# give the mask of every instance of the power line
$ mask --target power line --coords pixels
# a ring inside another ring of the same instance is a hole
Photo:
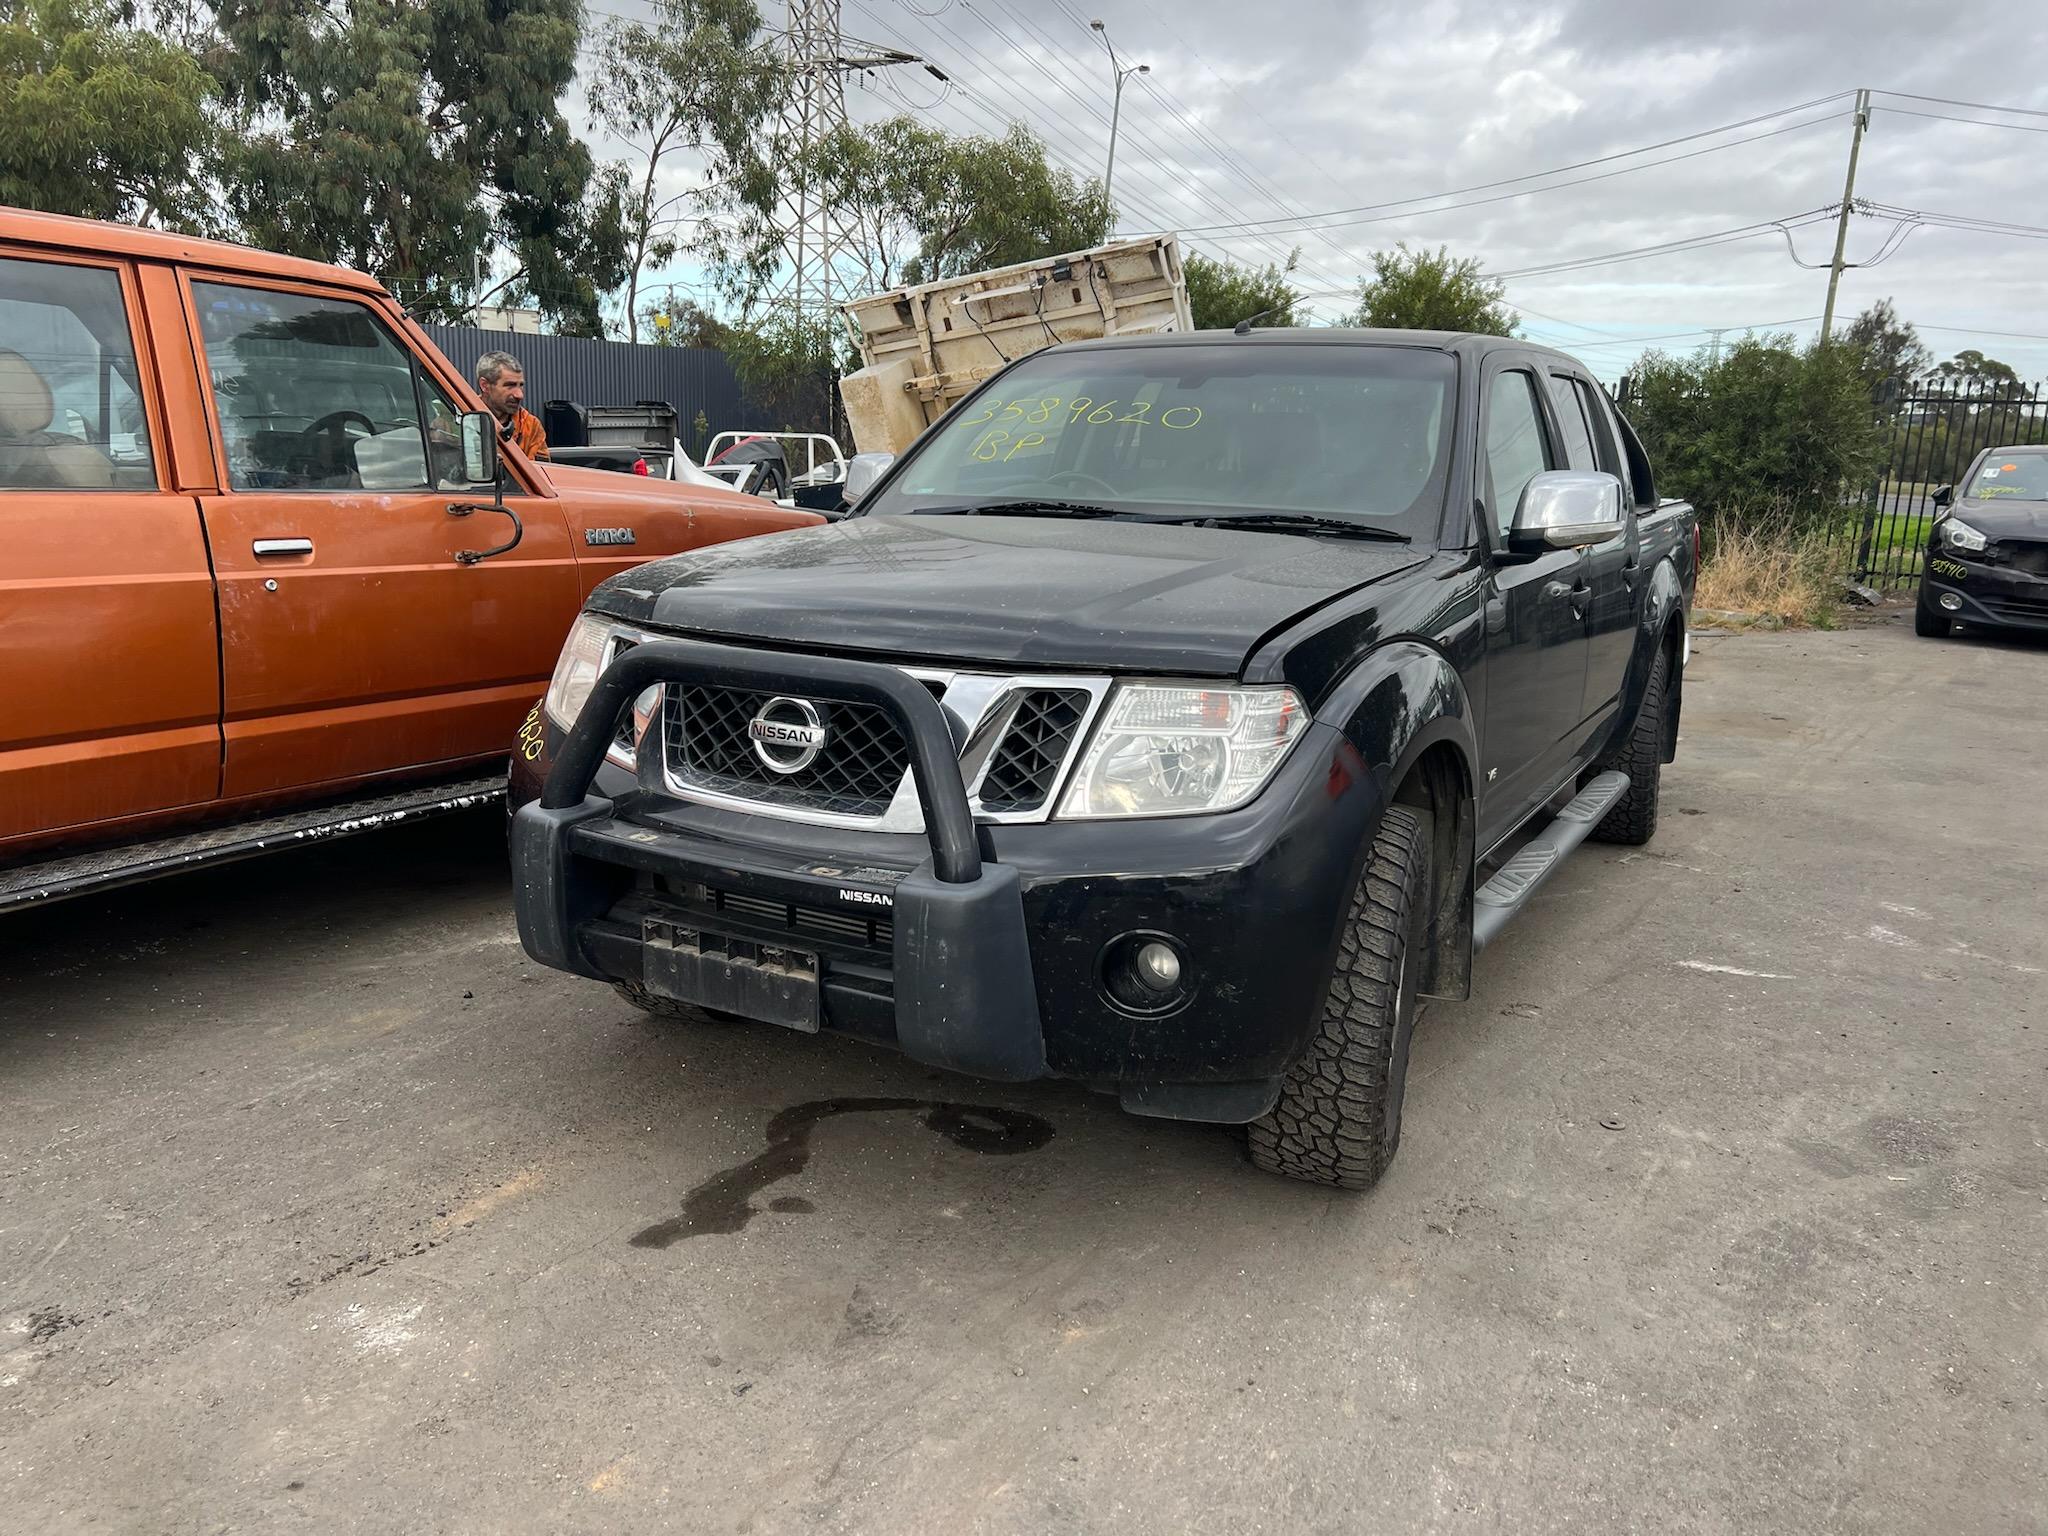
[[[1876,95],[1950,106],[2048,119],[2048,110],[2006,106],[1879,89],[1874,91]]]
[[[1615,264],[1711,247],[1775,232],[1785,226],[1800,227],[1832,217],[1832,209],[1818,209],[1780,221],[1770,221],[1627,250],[1592,254],[1490,275],[1503,282]]]
[[[1194,137],[1195,142],[1209,149],[1221,166],[1256,195],[1282,211],[1275,218],[1307,217],[1307,210],[1287,196],[1270,178],[1262,177],[1195,118],[1155,74],[1141,74],[1139,84]],[[1059,46],[1049,30],[1012,6],[1008,0],[994,2],[1020,19],[1057,51]],[[1056,0],[1058,11],[1087,39],[1090,25],[1064,0]],[[1319,230],[1316,236],[1349,267],[1356,265],[1359,257]],[[1326,270],[1303,263],[1301,269],[1305,275],[1325,283],[1336,281]]]
[[[1241,180],[1283,211],[1282,217],[1301,218],[1311,217],[1295,198],[1281,190],[1270,178],[1263,178],[1193,115],[1191,110],[1153,76],[1141,76],[1141,84],[1174,118],[1188,129],[1198,143],[1218,156],[1225,165],[1233,167]],[[1311,226],[1300,232],[1312,234],[1349,266],[1361,265],[1358,254],[1341,244],[1322,226]]]
[[[1400,211],[1362,218],[1325,222],[1323,228],[1343,228],[1398,221],[1407,218],[1486,206],[1551,191],[1589,184],[1692,158],[1821,124],[1850,114],[1838,113],[1723,144],[1561,182],[1426,208],[1405,208]],[[1217,234],[1214,239],[1236,239],[1250,236]],[[1446,197],[1458,194],[1440,194]]]
[[[1907,208],[1873,202],[1861,202],[1858,211],[1867,211],[1875,215],[1913,219],[1936,225],[1974,232],[2004,234],[2028,238],[2048,238],[2048,227]]]
[[[936,27],[958,48],[978,62],[987,73],[982,90],[993,92],[999,84],[1008,99],[998,104],[991,95],[984,97],[983,106],[997,117],[1000,123],[998,136],[1012,120],[1023,122],[1036,130],[1049,146],[1056,143],[1068,146],[1065,160],[1082,176],[1091,177],[1093,172],[1073,165],[1072,141],[1066,137],[1064,120],[1055,118],[1061,125],[1061,133],[1055,133],[1028,105],[1020,106],[1016,98],[1007,95],[1017,88],[1008,83],[1009,73],[999,66],[972,41],[943,22]],[[1090,97],[1076,92],[1071,86],[1044,66],[1036,51],[1022,47],[999,27],[990,26],[997,40],[1031,64],[1052,88],[1073,99],[1100,122],[1107,122]],[[1130,196],[1127,201],[1135,211],[1155,221],[1158,229],[1172,230],[1182,221],[1161,215],[1157,207]],[[1132,173],[1155,196],[1173,197],[1174,191],[1162,187],[1150,169]],[[879,25],[887,25],[860,6],[868,20]],[[1183,166],[1182,171],[1190,182],[1194,181],[1193,173]],[[1188,246],[1195,249],[1195,241],[1189,240]],[[955,71],[957,80],[965,71]],[[858,6],[861,0],[848,0]],[[1159,159],[1172,158],[1161,153]],[[963,96],[967,89],[962,81]]]
[[[1931,120],[1936,120],[1987,128],[2040,133],[2048,133],[2048,126],[2037,126],[2030,124],[1996,122],[1982,119],[1958,117],[1950,114],[1932,113],[1890,106],[1885,106],[1880,109],[1891,114]]]
[[[1169,36],[1174,38],[1214,81],[1246,106],[1254,117],[1319,173],[1334,187],[1339,179],[1309,151],[1289,137],[1259,110],[1256,101],[1244,96],[1244,85],[1231,82],[1218,73],[1193,47],[1153,0],[1142,1]],[[1055,4],[1078,22],[1082,19],[1067,0],[1054,0]]]
[[[2022,333],[1928,324],[1916,324],[1914,329],[1966,335],[2048,342],[2048,334]]]
[[[1078,90],[1053,75],[985,14],[980,19],[1003,44],[1031,59],[1038,71],[1107,127],[1107,121],[1099,104],[1096,86],[1069,61],[1070,49],[1064,49],[1045,27],[1018,12],[1007,0],[994,0],[1002,9],[1018,19],[1046,43],[1047,55],[1079,86]],[[1123,131],[1135,143],[1148,150],[1153,161],[1178,172],[1178,181],[1162,192],[1171,203],[1177,194],[1182,199],[1222,211],[1214,196],[1196,191],[1204,185],[1204,178],[1172,149],[1162,148],[1141,120],[1133,120]],[[1276,265],[1285,265],[1295,252],[1286,241],[1274,235],[1259,242]],[[1309,280],[1334,285],[1344,280],[1309,262],[1299,268]],[[1086,33],[1086,28],[1070,6],[1061,5],[1061,12]],[[1256,177],[1239,172],[1240,178],[1255,192],[1263,189]],[[1182,218],[1170,221],[1175,228],[1187,222]],[[1356,259],[1345,252],[1347,266]]]
[[[1672,139],[1542,171],[1527,173],[1439,193],[1421,195],[1337,210],[1312,216],[1326,223],[1332,223],[1355,214],[1369,214],[1422,202],[1432,202],[1547,178],[1618,161],[1710,137],[1829,103],[1851,92],[1840,92],[1832,96]],[[1848,114],[1844,112],[1831,114],[1724,144],[1606,174],[1617,175],[1689,158],[1694,154],[1706,154],[1828,122]],[[1203,228],[1193,232],[1210,233],[1220,230],[1243,229],[1278,221],[1258,220]],[[1561,185],[1579,185],[1604,177],[1591,177]]]
[[[1063,131],[1057,134],[1026,111],[1019,111],[1013,101],[998,102],[965,84],[963,71],[957,68],[948,72],[959,86],[962,101],[973,104],[993,126],[994,136],[1001,137],[1013,123],[1025,123],[1036,130],[1050,153],[1070,170],[1085,179],[1093,175],[1075,154],[1072,141]],[[992,79],[1002,79],[1002,72],[972,44],[948,27],[940,27],[953,43],[979,61]],[[1172,227],[1175,221],[1161,218],[1157,211],[1133,197],[1132,207],[1157,220],[1162,229]],[[1149,186],[1157,186],[1149,176],[1142,175],[1138,178]]]
[[[964,72],[955,69],[951,75],[959,90],[956,106],[964,113],[970,108],[980,119],[979,131],[991,131],[998,139],[1015,123],[1027,123],[1038,130],[1049,158],[1085,180],[1093,174],[1074,158],[1070,140],[1055,134],[1025,113],[1016,111],[1012,103],[1000,103],[982,96],[979,90],[969,88],[964,79]],[[1161,230],[1173,228],[1175,221],[1165,217],[1135,196],[1128,201],[1135,210],[1154,219]],[[994,66],[970,44],[954,35],[953,40],[976,57],[995,74]],[[912,106],[897,95],[898,104],[908,107]]]
[[[1572,347],[1584,348],[1614,346],[1634,346],[1661,341],[1680,340],[1696,337],[1708,337],[1733,331],[1752,333],[1760,331],[1771,331],[1794,325],[1817,322],[1820,317],[1816,315],[1737,326],[1732,325],[1702,328],[1683,332],[1629,337],[1617,337],[1602,341],[1571,342]]]
[[[969,9],[1001,45],[1022,57],[1057,90],[1073,100],[1105,127],[1109,124],[1097,100],[1096,88],[1068,59],[1071,50],[1062,49],[1044,29],[1023,17],[1004,0],[993,0],[1001,9],[1035,33],[1046,44],[1045,53],[1067,78],[1054,74],[1034,49],[1019,42],[986,12]],[[1176,192],[1187,200],[1213,204],[1213,197],[1196,194],[1203,178],[1171,149],[1162,147],[1140,122],[1134,121],[1123,130],[1133,142],[1148,150],[1157,168],[1178,170],[1179,185],[1158,190],[1171,202]],[[1293,251],[1277,237],[1266,237],[1265,244],[1270,255],[1278,244],[1278,258],[1283,263]],[[1304,270],[1319,282],[1336,283],[1338,279],[1315,268],[1306,266]]]

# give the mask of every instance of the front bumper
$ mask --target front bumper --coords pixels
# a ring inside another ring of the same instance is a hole
[[[777,1022],[860,1035],[938,1067],[1006,1081],[1058,1076],[1116,1089],[1128,1109],[1179,1118],[1242,1122],[1266,1111],[1318,1020],[1339,931],[1386,789],[1336,729],[1313,725],[1268,788],[1248,806],[1221,815],[1105,823],[971,825],[946,723],[926,692],[893,668],[658,641],[614,661],[575,730],[514,769],[512,837],[520,934],[529,954],[547,965]],[[860,683],[896,713],[917,754],[925,835],[841,831],[678,801],[647,776],[599,763],[617,709],[649,682],[702,674],[704,667],[736,668],[760,685],[817,696]],[[1187,994],[1162,1012],[1131,1012],[1104,985],[1105,952],[1128,934],[1166,935],[1187,960]]]
[[[1994,562],[1961,556],[1943,549],[1929,554],[1924,561],[1920,603],[1961,622],[1990,627],[2048,629],[2048,576],[2039,576]],[[1960,601],[1954,608],[1942,603],[1943,594],[1952,594]]]

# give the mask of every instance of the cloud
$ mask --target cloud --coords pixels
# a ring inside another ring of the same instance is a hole
[[[940,63],[959,85],[926,115],[958,131],[991,132],[1020,117],[1044,137],[1058,161],[1099,176],[1108,141],[1109,63],[1086,20],[1101,15],[1121,55],[1153,66],[1124,91],[1114,188],[1126,230],[1186,229],[1358,207],[1523,175],[1759,116],[1861,86],[2048,110],[2048,77],[2024,64],[2048,56],[2048,6],[1960,0],[1935,8],[1915,0],[1439,0],[1398,6],[1346,0],[1044,0],[844,0],[847,33],[912,49]],[[1845,98],[1657,154],[1672,163],[1547,192],[1504,187],[1507,200],[1344,227],[1190,235],[1195,247],[1261,264],[1301,246],[1305,286],[1348,288],[1376,247],[1445,244],[1501,272],[1782,218],[1839,200],[1851,133]],[[1528,319],[1532,335],[1572,346],[1609,377],[1635,354],[1604,339],[1817,316],[1827,273],[1801,269],[1772,234],[1702,251],[1514,282],[1509,297],[1558,320]],[[1842,284],[1843,317],[1889,295],[1940,355],[1975,344],[2035,377],[2048,375],[2048,344],[1931,329],[1938,325],[2048,335],[2040,304],[2048,242],[1926,228],[1878,268],[1850,270]],[[1911,118],[1905,110],[1954,113],[1953,107],[1881,96],[1863,150],[1857,194],[1889,204],[2048,226],[2048,135]],[[857,118],[932,102],[927,81],[905,89],[878,77],[848,93]],[[1848,236],[1852,262],[1879,249],[1890,223],[1856,218]],[[1801,260],[1826,260],[1832,231],[1814,227],[1797,236]],[[1814,125],[1715,150],[1711,145],[1809,121]],[[2005,118],[2041,129],[2047,118]]]

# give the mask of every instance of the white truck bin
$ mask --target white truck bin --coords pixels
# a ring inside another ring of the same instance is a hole
[[[877,294],[841,306],[865,366],[841,379],[841,392],[858,452],[899,452],[957,401],[1010,360],[1054,344],[1113,336],[1192,330],[1192,322],[1177,240],[1167,234],[1110,244],[1093,249]]]

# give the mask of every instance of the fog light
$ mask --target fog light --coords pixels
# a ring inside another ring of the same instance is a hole
[[[1190,967],[1182,950],[1169,936],[1141,932],[1122,935],[1104,948],[1100,962],[1100,982],[1103,992],[1122,1011],[1137,1014],[1162,1014],[1183,1006],[1192,993]]]
[[[1143,943],[1136,952],[1134,968],[1140,981],[1153,990],[1162,993],[1169,993],[1177,989],[1182,969],[1180,957],[1168,944],[1154,940]]]
[[[1944,610],[1952,612],[1959,611],[1962,606],[1962,599],[1956,593],[1943,593],[1939,598],[1939,604]]]

